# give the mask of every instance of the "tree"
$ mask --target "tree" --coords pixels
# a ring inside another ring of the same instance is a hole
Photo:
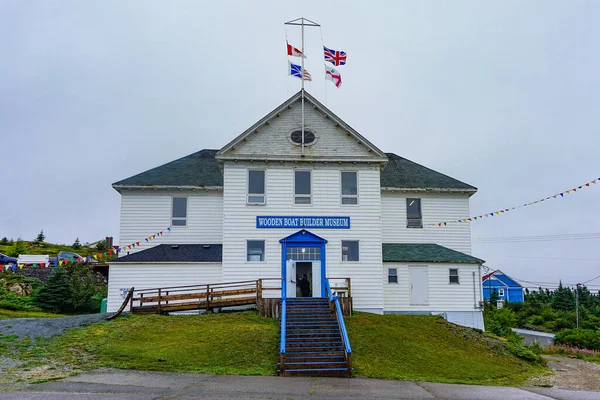
[[[35,241],[37,243],[43,243],[45,240],[45,236],[43,230],[41,230],[37,237]]]
[[[71,286],[67,272],[61,267],[56,267],[44,285],[40,290],[35,298],[35,303],[41,308],[47,309],[56,312],[60,312],[68,310],[71,306]]]
[[[107,246],[106,245],[106,240],[100,240],[96,245],[96,249],[100,251],[102,251],[106,250]]]
[[[3,237],[0,241],[0,244],[3,245],[8,245],[9,243],[9,241],[7,237]]]
[[[75,248],[76,250],[81,248],[81,244],[78,237],[77,237],[75,241],[72,246],[74,250]]]
[[[495,308],[499,299],[499,296],[497,291],[496,288],[494,288],[491,293],[489,298],[490,304]]]
[[[560,280],[558,289],[553,292],[551,300],[551,304],[554,309],[566,311],[571,311],[575,309],[575,295],[571,289],[562,285],[562,281]]]

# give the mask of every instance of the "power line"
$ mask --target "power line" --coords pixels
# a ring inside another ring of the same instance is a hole
[[[543,257],[523,256],[496,256],[499,258],[507,258],[528,259],[535,259],[554,260],[575,261],[585,261],[596,262],[600,262],[600,259],[595,259],[575,258],[571,258],[549,257]]]
[[[587,283],[595,280],[599,278],[600,278],[600,275],[596,277],[586,281],[580,283],[585,284]]]
[[[486,243],[511,243],[534,242],[552,241],[575,240],[579,240],[600,239],[600,232],[594,232],[590,233],[565,234],[547,235],[516,236],[508,237],[494,237],[472,238],[473,242]]]

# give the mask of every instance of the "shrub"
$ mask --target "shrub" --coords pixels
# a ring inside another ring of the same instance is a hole
[[[7,290],[4,284],[0,284],[0,308],[11,310],[20,311],[37,311],[41,310],[33,304],[33,298],[29,296],[24,296],[18,295]]]
[[[512,332],[511,327],[516,327],[516,316],[514,312],[508,308],[503,308],[498,310],[493,309],[488,312],[485,317],[485,322],[486,330],[497,335],[502,336],[509,336]]]
[[[40,290],[35,298],[35,302],[39,307],[57,312],[62,312],[70,309],[72,304],[71,297],[72,293],[71,286],[68,275],[64,269],[60,267],[56,267],[53,271],[48,280]]]
[[[554,338],[553,343],[559,345],[564,345],[586,349],[596,350],[600,350],[600,330],[582,329],[569,329],[559,332]]]
[[[9,241],[7,237],[3,237],[0,241],[0,245],[9,245]]]
[[[530,318],[529,323],[532,325],[543,325],[544,321],[544,318],[540,315],[535,315]]]

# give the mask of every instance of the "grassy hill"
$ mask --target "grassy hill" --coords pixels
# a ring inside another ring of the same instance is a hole
[[[95,324],[82,329],[73,330],[49,343],[43,352],[46,356],[85,368],[105,366],[131,369],[253,375],[275,375],[280,330],[278,320],[261,317],[252,312],[240,312],[209,315],[181,316],[134,315],[123,317],[111,322]],[[513,356],[504,343],[483,333],[450,324],[437,317],[357,313],[346,319],[353,352],[354,375],[366,377],[496,385],[519,385],[529,376],[542,373],[546,368]]]
[[[19,243],[22,247],[20,252],[17,246],[16,242],[12,244],[0,244],[0,253],[14,257],[18,257],[18,253],[24,254],[45,255],[56,256],[61,251],[68,251],[77,253],[84,257],[100,252],[94,248],[82,246],[78,249],[74,249],[72,246],[60,244],[44,243],[39,244],[39,243],[27,241],[20,241]]]

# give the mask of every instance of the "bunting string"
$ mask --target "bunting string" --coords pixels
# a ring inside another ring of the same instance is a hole
[[[13,264],[12,268],[14,271],[17,267],[20,269],[27,266],[31,266],[35,268],[43,268],[60,266],[70,264],[76,264],[90,262],[92,258],[99,261],[106,258],[126,251],[141,246],[142,242],[149,243],[167,233],[171,232],[171,227],[169,227],[164,230],[162,230],[145,238],[127,245],[120,246],[115,249],[109,249],[105,252],[102,252],[74,260],[59,260],[47,263],[21,264]]]
[[[431,224],[427,224],[430,226],[435,226],[439,227],[446,226],[449,224],[462,223],[468,223],[483,219],[501,215],[514,210],[536,204],[549,200],[562,198],[566,195],[572,194],[582,190],[582,189],[589,188],[600,182],[600,177],[591,181],[568,190],[563,191],[547,197],[531,202],[516,206],[495,211],[486,213],[481,215],[464,218],[456,220],[438,222]]]

